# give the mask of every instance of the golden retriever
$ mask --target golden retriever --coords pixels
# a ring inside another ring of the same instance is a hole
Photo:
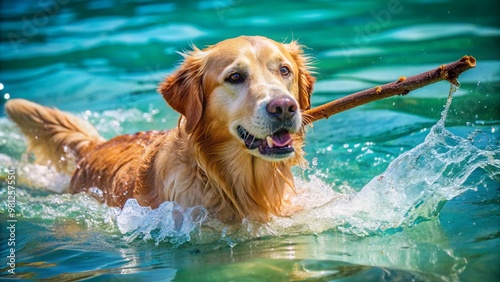
[[[123,207],[127,199],[134,197],[140,205],[156,208],[164,201],[174,201],[184,206],[202,205],[214,216],[224,222],[237,222],[245,218],[266,222],[271,214],[282,215],[289,211],[287,196],[294,192],[294,181],[291,170],[292,165],[305,164],[303,148],[304,142],[303,111],[309,109],[314,80],[308,58],[295,40],[286,45],[261,36],[242,36],[220,42],[203,50],[196,48],[185,54],[183,64],[159,86],[158,91],[172,108],[181,114],[177,128],[166,131],[151,131],[118,136],[107,141],[88,123],[69,114],[20,99],[9,100],[6,104],[6,112],[28,138],[29,149],[34,152],[39,162],[48,162],[59,170],[73,173],[69,188],[71,193],[92,192],[97,186],[103,193],[93,195],[107,205]]]

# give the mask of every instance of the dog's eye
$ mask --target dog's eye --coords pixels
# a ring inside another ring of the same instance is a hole
[[[287,77],[290,73],[290,69],[286,66],[282,66],[280,69],[280,73],[283,77]]]
[[[227,77],[226,81],[230,82],[231,83],[240,83],[244,81],[244,76],[239,73],[234,73]]]

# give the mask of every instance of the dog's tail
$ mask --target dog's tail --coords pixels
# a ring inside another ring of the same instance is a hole
[[[58,171],[71,173],[74,169],[77,162],[88,152],[98,145],[105,141],[91,124],[70,114],[66,113],[54,108],[48,108],[23,99],[14,99],[8,101],[5,106],[6,113],[19,127],[26,136],[28,140],[28,150],[35,154],[37,163],[53,165]]]

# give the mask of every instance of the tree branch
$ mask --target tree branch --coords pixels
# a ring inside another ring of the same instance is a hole
[[[303,113],[304,117],[303,126],[319,120],[367,103],[396,95],[406,95],[411,91],[442,80],[446,80],[453,84],[458,86],[458,76],[465,71],[476,66],[476,59],[471,56],[463,56],[460,60],[446,65],[442,65],[436,69],[410,77],[400,77],[397,81],[358,92],[308,110]]]

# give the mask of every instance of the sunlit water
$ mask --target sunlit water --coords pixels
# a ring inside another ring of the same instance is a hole
[[[184,208],[174,202],[165,202],[156,209],[139,206],[136,200],[130,199],[122,209],[102,205],[88,195],[54,194],[32,189],[48,189],[60,193],[68,187],[69,176],[55,172],[50,167],[30,164],[1,155],[4,165],[2,178],[7,178],[7,169],[17,169],[18,181],[35,188],[17,190],[17,216],[27,219],[43,220],[43,225],[55,225],[59,222],[71,221],[84,228],[118,238],[125,244],[138,240],[154,242],[156,246],[163,244],[176,248],[187,243],[197,245],[214,244],[233,248],[250,240],[263,237],[316,234],[334,230],[342,234],[361,238],[399,232],[416,224],[431,220],[437,216],[444,201],[453,199],[468,190],[476,190],[487,182],[500,181],[500,150],[496,144],[488,144],[482,148],[477,147],[478,138],[484,138],[480,132],[473,132],[465,138],[453,134],[445,128],[445,121],[452,99],[451,94],[441,118],[429,131],[424,142],[394,159],[383,173],[376,176],[358,192],[345,184],[341,192],[314,175],[309,177],[297,176],[298,195],[292,199],[293,203],[305,208],[291,217],[273,217],[269,223],[263,224],[246,220],[236,225],[225,225],[208,216],[204,207]],[[19,134],[13,128],[8,139],[17,139]],[[465,264],[465,260],[451,256],[453,263]],[[0,194],[1,199],[7,199],[7,189],[1,189]]]
[[[500,30],[495,9],[476,10],[477,6],[495,6],[494,2],[401,1],[398,9],[387,19],[388,3],[369,1],[292,3],[279,1],[269,2],[271,14],[263,13],[259,4],[236,1],[199,1],[191,3],[134,2],[117,9],[109,1],[64,2],[45,25],[29,30],[23,24],[44,7],[55,8],[49,3],[24,4],[20,1],[6,1],[2,5],[2,29],[22,35],[25,41],[12,41],[4,31],[0,43],[2,99],[21,97],[69,111],[91,122],[105,138],[143,130],[171,128],[177,124],[177,116],[154,91],[158,82],[174,69],[181,57],[175,52],[188,48],[191,41],[200,46],[243,34],[259,34],[281,40],[296,38],[309,47],[306,51],[314,56],[318,74],[312,103],[318,105],[350,93],[387,82],[400,76],[423,72],[467,54],[477,56],[478,67],[460,76],[461,87],[448,100],[448,84],[442,82],[412,93],[367,105],[318,122],[308,131],[306,150],[310,169],[294,169],[298,195],[292,200],[304,209],[290,217],[274,217],[266,224],[247,221],[229,226],[209,217],[203,207],[184,208],[172,202],[164,202],[157,210],[139,206],[133,199],[122,209],[107,207],[85,194],[61,194],[68,186],[70,176],[60,174],[45,166],[33,164],[22,135],[4,116],[0,117],[0,221],[3,229],[9,217],[7,180],[10,170],[16,174],[16,278],[70,280],[84,279],[113,280],[242,281],[338,280],[359,281],[495,281],[499,275],[500,187],[498,89],[500,60],[496,51]],[[2,259],[8,255],[6,232],[0,232]],[[1,277],[7,279],[9,266],[2,260]],[[378,20],[379,30],[370,24]]]

